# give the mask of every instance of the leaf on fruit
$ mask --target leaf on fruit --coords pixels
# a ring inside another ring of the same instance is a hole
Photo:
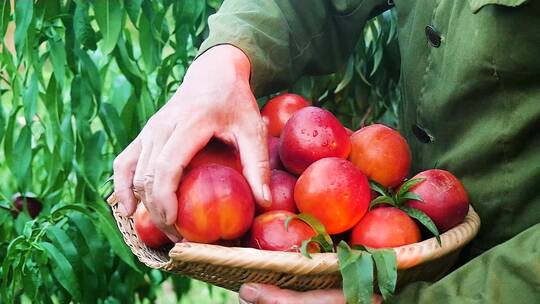
[[[434,234],[440,246],[442,246],[439,232],[436,226],[430,217],[422,211],[418,209],[402,206],[398,207],[403,211],[405,212],[411,217],[417,220],[423,225],[431,232]]]
[[[398,203],[400,204],[407,201],[411,200],[420,201],[418,202],[424,203],[423,199],[417,194],[412,192],[408,192],[398,197]]]
[[[389,204],[393,206],[395,206],[396,205],[394,201],[391,197],[387,196],[380,196],[371,201],[369,208],[369,210],[370,210],[377,205],[384,204]]]
[[[309,244],[313,243],[317,243],[321,248],[321,252],[333,252],[333,243],[332,239],[328,234],[323,224],[314,217],[310,215],[306,214],[297,214],[299,215],[290,216],[286,219],[284,223],[286,231],[288,231],[288,227],[291,220],[296,219],[301,220],[307,224],[316,232],[316,236],[302,242],[300,249],[301,254],[308,258],[312,258],[308,251]]]
[[[372,303],[373,293],[373,261],[370,253],[362,251],[354,251],[342,240],[337,247],[337,252],[339,263],[339,267],[343,280],[343,290],[347,303]]]
[[[366,247],[366,250],[371,254],[376,266],[377,281],[379,290],[385,301],[389,299],[394,293],[396,288],[397,280],[397,258],[394,250],[390,249],[378,249],[370,248]]]
[[[387,190],[380,184],[372,180],[370,180],[369,183],[372,190],[377,192],[378,193],[383,196],[389,196],[389,194]]]
[[[424,179],[426,178],[414,178],[405,182],[400,188],[397,194],[398,197],[400,197],[407,193],[412,187],[426,180]]]
[[[317,234],[317,235],[321,235],[327,243],[331,244],[333,247],[333,242],[331,238],[327,232],[325,226],[316,218],[308,214],[301,213],[301,214],[296,215],[296,219],[297,218],[301,220],[310,226]]]

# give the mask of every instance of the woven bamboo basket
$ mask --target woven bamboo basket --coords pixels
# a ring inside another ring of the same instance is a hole
[[[322,253],[312,254],[312,259],[307,258],[298,253],[269,251],[250,248],[232,247],[185,242],[157,250],[150,248],[143,244],[135,233],[133,220],[120,214],[117,210],[117,199],[113,193],[107,200],[113,211],[114,217],[126,243],[141,262],[153,268],[184,275],[237,292],[242,284],[250,282],[276,285],[283,288],[301,291],[342,287],[342,279],[339,271],[337,255],[333,253]],[[471,206],[464,222],[441,235],[442,246],[433,238],[409,245],[393,248],[396,252],[398,268],[398,287],[413,281],[433,281],[445,274],[455,262],[461,249],[476,235],[480,226],[480,218]]]

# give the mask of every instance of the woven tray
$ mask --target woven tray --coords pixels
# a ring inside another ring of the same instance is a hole
[[[114,217],[126,243],[141,262],[152,268],[184,275],[237,292],[241,285],[248,282],[265,283],[300,291],[341,287],[342,280],[338,268],[338,261],[336,253],[324,253],[312,254],[312,259],[304,257],[299,253],[269,251],[250,248],[232,247],[193,243],[176,243],[172,248],[152,249],[142,243],[135,232],[132,219],[121,215],[117,210],[117,199],[113,193],[107,200],[113,211]],[[398,270],[398,286],[415,281],[433,281],[445,274],[454,263],[462,247],[472,240],[477,233],[480,226],[480,218],[471,206],[464,222],[441,235],[442,248],[433,237],[418,243],[394,248],[397,256]]]

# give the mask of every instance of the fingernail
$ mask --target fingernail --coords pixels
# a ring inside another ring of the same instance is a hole
[[[126,208],[124,204],[120,203],[118,207],[118,209],[119,213],[123,216],[127,216],[127,212]]]
[[[240,298],[240,299],[245,301],[249,303],[254,303],[257,301],[259,294],[259,290],[257,285],[255,284],[248,283],[243,285],[242,286],[239,292]]]
[[[248,302],[244,300],[241,298],[239,298],[239,303],[242,304],[254,304],[252,302]]]
[[[263,198],[267,203],[268,201],[268,205],[270,205],[272,199],[271,197],[271,193],[270,188],[266,183],[264,186],[263,184],[262,192]]]

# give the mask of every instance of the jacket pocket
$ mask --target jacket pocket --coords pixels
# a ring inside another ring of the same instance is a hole
[[[480,9],[487,5],[499,5],[509,7],[516,7],[522,5],[530,0],[468,0],[473,13],[477,13]]]

